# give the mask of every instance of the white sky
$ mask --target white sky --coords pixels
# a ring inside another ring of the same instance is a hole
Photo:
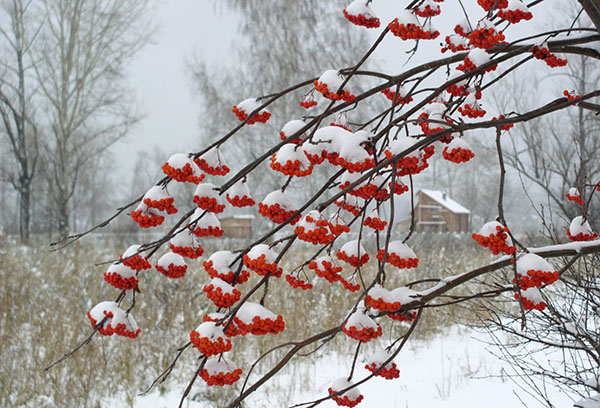
[[[140,110],[147,115],[127,138],[114,146],[115,160],[123,174],[130,174],[134,164],[135,153],[140,150],[152,152],[155,145],[164,152],[165,161],[172,153],[201,150],[196,144],[199,125],[199,102],[193,95],[194,91],[187,63],[195,54],[211,60],[227,60],[229,47],[237,31],[237,18],[223,11],[225,7],[215,10],[213,6],[219,2],[208,0],[157,0],[158,4],[155,13],[155,19],[158,26],[154,42],[142,50],[130,67],[131,85],[135,88]],[[404,42],[389,34],[374,55],[388,72],[398,73],[405,69],[406,52],[415,42]],[[465,18],[456,0],[442,2],[443,16],[433,22],[442,33],[449,31],[456,23]],[[396,0],[378,0],[373,3],[373,8],[382,21],[382,26],[393,19],[401,6]],[[440,38],[434,41],[421,43],[421,50],[409,64],[413,65],[433,58],[435,54],[439,55]],[[537,6],[533,21],[518,27],[513,27],[506,33],[508,39],[521,36],[535,27],[541,11]],[[466,0],[465,4],[469,13],[477,18],[483,17],[484,13],[474,0]],[[381,29],[368,31],[374,39],[380,34]]]
[[[199,150],[194,144],[198,130],[198,101],[194,98],[191,78],[186,63],[196,54],[212,59],[226,59],[228,45],[236,32],[235,25],[236,20],[233,16],[213,10],[212,2],[208,0],[158,0],[158,6],[155,12],[155,19],[158,26],[154,42],[142,50],[130,67],[130,83],[136,90],[140,110],[145,113],[145,117],[128,138],[118,143],[114,149],[116,161],[125,174],[129,175],[134,163],[135,152],[142,149],[152,153],[155,145],[164,151],[165,161],[172,153]]]

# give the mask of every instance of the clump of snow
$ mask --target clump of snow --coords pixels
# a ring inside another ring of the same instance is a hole
[[[254,318],[258,316],[261,320],[269,319],[275,321],[279,317],[263,306],[257,303],[249,302],[245,302],[240,308],[236,314],[236,318],[240,320],[245,324],[249,325],[253,324]]]

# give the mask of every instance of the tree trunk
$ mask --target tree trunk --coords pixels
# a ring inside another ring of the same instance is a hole
[[[27,180],[21,187],[19,193],[20,197],[19,204],[19,229],[20,239],[22,244],[29,244],[30,240],[30,223],[31,191],[31,181]]]

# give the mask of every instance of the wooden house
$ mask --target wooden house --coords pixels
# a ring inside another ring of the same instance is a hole
[[[232,238],[251,238],[253,233],[253,227],[254,215],[236,215],[220,219],[221,227],[224,232],[224,236]]]
[[[417,198],[418,202],[415,206],[415,229],[419,232],[429,231],[442,232],[469,232],[470,228],[470,211],[449,197],[445,192],[433,190],[422,189],[417,192]],[[410,225],[410,219],[407,224]]]

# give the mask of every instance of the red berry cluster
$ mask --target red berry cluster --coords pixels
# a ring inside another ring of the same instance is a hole
[[[143,256],[138,253],[132,256],[126,257],[122,254],[120,255],[120,259],[124,265],[132,269],[137,271],[150,269],[152,267],[150,263],[147,258]]]
[[[225,208],[225,204],[218,204],[217,198],[202,197],[194,195],[193,202],[201,209],[215,213],[222,213]]]
[[[478,67],[469,59],[468,54],[463,61],[463,63],[458,65],[455,69],[465,72],[473,70],[474,70]],[[498,65],[494,64],[488,68],[483,71],[485,73],[490,72],[496,70],[496,69]]]
[[[396,254],[392,252],[388,252],[386,262],[391,264],[399,268],[416,268],[418,265],[418,258],[403,258]],[[377,254],[377,259],[381,262],[383,261],[383,257],[385,252],[384,249],[380,249]]]
[[[238,196],[230,196],[228,193],[226,196],[227,201],[233,206],[240,208],[255,205],[255,200],[251,197],[244,195],[242,197]]]
[[[349,14],[344,8],[343,13],[347,20],[354,24],[359,26],[363,26],[367,28],[378,28],[380,25],[380,19],[376,17],[367,17],[362,14],[355,15]]]
[[[373,308],[378,310],[381,312],[394,312],[400,309],[402,305],[400,302],[396,302],[390,303],[381,297],[377,298],[373,298],[371,295],[367,294],[364,300],[366,305]]]
[[[291,176],[302,177],[308,176],[312,173],[313,167],[312,163],[307,169],[303,169],[303,164],[297,159],[293,161],[288,159],[283,165],[277,161],[277,155],[273,153],[271,160],[270,167],[274,170],[282,173],[287,176]]]
[[[164,216],[155,214],[155,213],[148,211],[139,210],[135,210],[131,212],[132,219],[142,228],[148,228],[155,227],[160,225],[164,222],[165,218]]]
[[[262,203],[258,203],[259,210],[259,214],[270,219],[272,221],[277,224],[280,224],[288,220],[296,211],[293,210],[287,211],[281,207],[279,203],[277,203],[270,205],[266,205]],[[299,221],[302,216],[299,215],[289,223],[293,225]]]
[[[138,280],[136,276],[132,276],[128,278],[124,278],[123,276],[116,272],[109,273],[107,270],[104,274],[104,280],[111,285],[116,288],[120,290],[128,290],[136,288],[138,285]]]
[[[413,101],[413,97],[403,97],[399,92],[397,96],[396,95],[396,91],[395,91],[390,88],[385,89],[380,92],[383,93],[389,100],[393,102],[395,97],[396,99],[396,104],[407,104]]]
[[[157,264],[155,267],[157,271],[158,271],[167,277],[175,279],[180,278],[184,276],[187,270],[187,265],[175,265],[171,263],[166,269],[162,266]]]
[[[250,269],[262,276],[266,276],[270,272],[272,277],[278,278],[282,276],[283,270],[275,263],[269,263],[265,262],[265,254],[260,255],[257,259],[251,259],[247,254],[243,256],[243,263]]]
[[[388,26],[390,30],[395,36],[399,37],[403,40],[419,39],[428,40],[437,38],[439,35],[439,31],[426,31],[419,25],[410,23],[404,24],[399,23],[397,18],[390,22]]]
[[[214,341],[207,337],[203,337],[194,329],[190,334],[190,340],[193,346],[199,350],[202,354],[208,357],[209,356],[220,354],[231,350],[232,346],[231,342],[228,338],[217,337]]]
[[[339,274],[343,268],[333,264],[335,263],[324,260],[317,260],[309,263],[308,267],[314,270],[317,276],[325,279],[331,283],[343,280],[343,279]]]
[[[322,94],[325,98],[336,101],[342,100],[349,103],[353,102],[355,100],[355,96],[347,91],[340,91],[339,93],[335,93],[329,90],[327,84],[316,80],[314,82],[315,89]]]
[[[580,232],[579,234],[573,235],[571,233],[569,229],[567,229],[567,234],[569,238],[573,241],[590,241],[595,239],[599,236],[598,233],[588,233]]]
[[[387,225],[387,221],[382,220],[376,217],[372,217],[370,216],[365,218],[363,225],[378,231],[383,231]]]
[[[208,227],[197,227],[193,230],[193,234],[199,237],[213,236],[214,237],[221,237],[225,231],[219,227],[210,226]]]
[[[170,249],[175,253],[187,258],[194,259],[201,257],[204,253],[204,249],[199,245],[195,247],[186,247],[176,246],[170,243]]]
[[[436,4],[434,8],[430,7],[432,6],[428,4],[424,7],[420,6],[415,9],[415,14],[421,17],[428,18],[426,17],[431,17],[439,15],[441,12],[441,8],[438,6]]]
[[[174,198],[170,197],[157,200],[153,200],[149,198],[144,198],[143,202],[146,206],[150,208],[154,208],[161,211],[165,211],[169,214],[173,214],[177,213],[177,209],[173,206]]]
[[[392,313],[388,314],[388,317],[394,321],[409,322],[413,321],[416,317],[417,312],[413,311],[399,311]]]
[[[377,329],[370,327],[364,327],[359,330],[356,326],[352,326],[344,325],[342,329],[345,334],[354,339],[363,342],[368,342],[373,339],[380,337],[382,334],[382,330],[381,326],[377,325]]]
[[[340,406],[351,407],[353,407],[357,405],[364,399],[364,395],[359,395],[359,396],[356,400],[352,400],[347,397],[349,396],[343,396],[337,395],[331,398]],[[328,389],[329,395],[337,394],[335,393],[338,391],[334,391],[331,387]]]
[[[215,374],[210,374],[206,369],[200,370],[199,376],[210,386],[220,386],[231,385],[238,381],[242,373],[241,369],[237,368],[231,372],[223,372],[221,371]]]
[[[509,22],[514,24],[519,22],[523,20],[529,20],[533,18],[533,14],[529,11],[524,11],[519,9],[513,10],[506,9],[504,10],[499,10],[498,15],[501,18]]]
[[[216,287],[211,283],[203,287],[203,291],[207,294],[207,298],[213,301],[214,305],[220,308],[226,308],[230,307],[234,304],[239,300],[241,296],[241,292],[234,288],[231,293],[224,293],[221,287]]]
[[[466,116],[470,118],[477,118],[485,116],[486,112],[486,111],[482,109],[480,105],[478,103],[474,103],[472,104],[467,104],[463,106],[465,107],[459,107],[458,110],[461,114],[462,116]]]
[[[542,301],[538,304],[534,304],[531,300],[523,296],[522,303],[525,310],[534,310],[543,311],[546,307],[546,303]],[[519,300],[519,294],[515,292],[514,296],[515,300]]]
[[[294,288],[300,288],[303,290],[308,290],[313,288],[313,285],[309,282],[307,282],[301,279],[298,275],[288,274],[285,278],[288,283]]]
[[[348,279],[350,280],[342,279],[340,281],[345,289],[350,291],[351,292],[355,292],[359,290],[360,289],[360,285],[355,282],[354,279]]]
[[[250,334],[254,335],[277,334],[284,330],[285,326],[282,316],[277,316],[276,321],[269,318],[262,319],[258,316],[255,316],[250,324],[246,324],[236,316],[234,320],[237,326],[237,334],[243,335]]]
[[[218,278],[228,283],[229,284],[233,284],[235,275],[233,271],[230,270],[225,273],[219,271],[213,267],[213,260],[209,260],[202,263],[206,271],[211,278]],[[249,272],[245,270],[241,270],[237,280],[235,284],[240,284],[244,283],[248,280],[250,276]]]
[[[335,235],[330,230],[330,226],[328,221],[323,219],[319,220],[313,220],[311,216],[306,216],[305,221],[311,225],[307,227],[300,225],[295,228],[294,232],[300,240],[308,242],[314,245],[327,245],[335,239]]]
[[[366,158],[362,161],[356,162],[350,162],[341,157],[337,157],[335,164],[336,164],[347,170],[351,173],[358,172],[362,172],[369,169],[373,168],[375,165],[375,160],[372,158]]]
[[[271,113],[265,110],[262,114],[258,113],[252,116],[246,123],[250,125],[254,124],[258,122],[261,123],[265,123],[270,119]],[[236,105],[232,108],[232,112],[237,116],[240,121],[244,121],[248,117],[248,113],[246,113],[243,109],[239,109]]]
[[[452,162],[457,163],[467,162],[475,156],[475,155],[471,150],[467,149],[463,149],[459,147],[455,148],[448,152],[448,147],[445,147],[442,154],[445,159]]]
[[[557,272],[552,272],[540,270],[527,270],[527,276],[519,276],[519,285],[522,290],[525,290],[532,287],[539,287],[543,284],[548,285],[553,283],[560,278],[560,274]],[[513,284],[515,281],[513,278]]]
[[[230,168],[225,164],[220,165],[215,167],[211,166],[205,159],[198,157],[194,161],[200,169],[207,173],[211,175],[220,176],[224,176],[230,172]]]
[[[370,258],[368,254],[367,253],[361,254],[360,259],[355,255],[348,255],[345,251],[339,250],[336,255],[339,259],[344,261],[354,267],[358,267],[362,266],[368,262]]]
[[[447,92],[456,97],[465,96],[469,95],[469,92],[467,91],[468,87],[467,84],[457,85],[459,84],[453,84],[446,88],[446,92]]]
[[[479,234],[473,233],[472,238],[477,241],[478,244],[482,246],[490,249],[495,256],[501,252],[511,256],[517,249],[513,246],[509,246],[506,240],[508,237],[508,228],[506,227],[497,226],[496,228],[497,232],[490,234],[487,237]]]
[[[577,94],[573,91],[570,92],[566,90],[564,90],[563,93],[563,95],[567,97],[568,101],[572,101],[581,97],[581,95]]]
[[[191,164],[187,163],[181,169],[172,167],[169,163],[165,163],[162,167],[163,172],[169,177],[174,180],[180,182],[190,182],[194,184],[199,184],[205,177],[204,173],[199,176],[195,175]]]
[[[351,213],[355,216],[357,216],[358,215],[360,211],[360,207],[359,206],[355,206],[347,202],[346,200],[342,199],[338,199],[333,203],[337,206]]]
[[[441,52],[444,53],[449,50],[454,53],[461,51],[465,51],[469,50],[469,47],[462,43],[456,44],[455,43],[451,41],[451,37],[446,35],[445,40],[445,46],[442,47]]]
[[[573,201],[577,203],[579,206],[583,205],[583,201],[580,195],[579,194],[575,195],[570,195],[568,192],[566,195],[569,201]]]
[[[412,156],[410,157],[403,157],[397,161],[397,166],[399,170],[398,175],[403,176],[410,174],[414,175],[419,173],[424,170],[429,166],[426,160],[422,160],[418,157]],[[385,154],[388,159],[393,157],[393,154],[386,149]]]
[[[399,378],[400,372],[396,364],[392,362],[390,367],[386,366],[381,369],[376,375],[384,378],[389,380]],[[374,373],[381,367],[373,363],[365,365],[365,368]]]
[[[473,46],[478,48],[487,49],[491,48],[505,40],[505,36],[503,35],[502,31],[497,31],[492,27],[487,28],[482,28],[476,29],[468,35],[469,45]]]
[[[486,11],[490,11],[494,5],[495,3],[497,9],[503,9],[507,7],[508,7],[508,0],[477,0],[477,3]]]
[[[547,47],[540,47],[534,44],[531,49],[533,55],[536,59],[543,60],[550,68],[557,67],[561,67],[567,65],[568,61],[565,59],[558,58],[555,54],[551,53]]]
[[[111,327],[111,326],[110,322],[107,330],[111,330],[112,332],[113,333],[123,337],[133,338],[137,338],[137,337],[141,331],[139,328],[135,331],[132,331],[128,329],[126,324],[122,323],[118,323],[115,327]]]

